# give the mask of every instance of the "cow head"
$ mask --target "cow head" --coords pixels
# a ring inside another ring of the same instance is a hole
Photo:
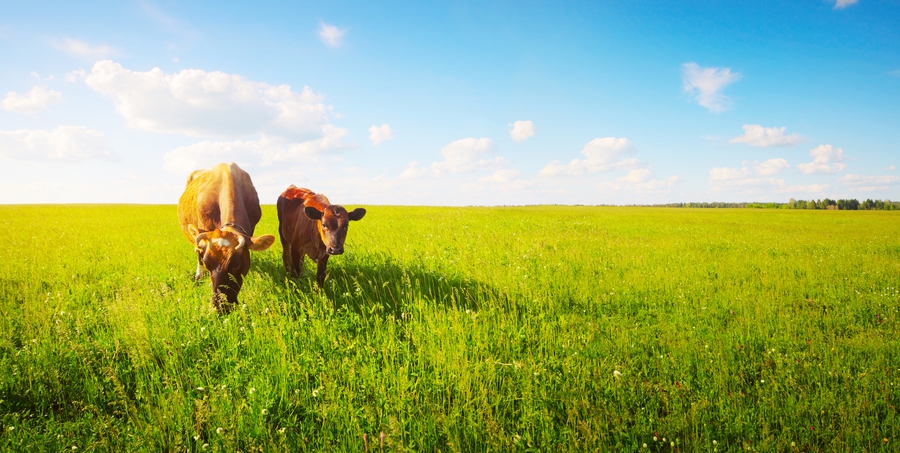
[[[211,277],[213,289],[213,305],[218,308],[222,297],[229,303],[236,303],[238,293],[242,287],[243,279],[249,270],[250,264],[250,250],[257,251],[264,251],[274,244],[274,235],[264,235],[251,237],[229,226],[202,233],[193,225],[188,225],[188,231],[194,236],[195,250],[198,256],[199,266],[209,271]]]
[[[339,255],[343,253],[344,249],[344,244],[347,234],[349,221],[356,221],[362,219],[366,212],[364,208],[358,208],[348,213],[346,209],[341,206],[335,205],[329,205],[323,212],[312,206],[307,206],[304,211],[307,217],[318,221],[317,224],[321,238],[326,247],[326,252],[330,255]]]

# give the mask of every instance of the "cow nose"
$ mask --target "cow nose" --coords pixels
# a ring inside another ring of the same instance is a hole
[[[328,247],[326,252],[330,255],[339,255],[343,253],[343,247]]]

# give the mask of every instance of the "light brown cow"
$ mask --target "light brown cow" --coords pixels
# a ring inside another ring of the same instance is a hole
[[[253,236],[254,228],[262,216],[257,193],[248,174],[233,163],[223,163],[206,170],[196,170],[188,178],[185,191],[179,200],[178,214],[181,227],[188,240],[194,245],[199,259],[195,279],[199,280],[206,270],[210,273],[213,290],[212,305],[219,310],[223,298],[230,304],[234,304],[250,266],[250,250],[261,251],[268,249],[274,242],[274,235]]]
[[[329,256],[343,254],[349,221],[361,220],[367,211],[361,207],[348,213],[344,206],[332,205],[324,195],[314,193],[308,189],[290,186],[278,197],[277,204],[280,237],[283,248],[283,261],[288,274],[292,276],[300,276],[305,255],[317,263],[317,282],[320,287],[324,285],[326,267]]]

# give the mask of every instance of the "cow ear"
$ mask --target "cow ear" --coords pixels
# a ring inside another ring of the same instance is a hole
[[[305,207],[304,211],[307,217],[314,220],[320,220],[323,216],[323,212],[315,208],[315,207],[314,207],[309,206]]]
[[[261,235],[261,236],[250,237],[250,250],[255,251],[262,251],[266,250],[274,244],[275,238],[273,235]]]
[[[362,219],[366,213],[366,210],[363,208],[358,208],[349,213],[349,220],[353,221],[357,221]]]

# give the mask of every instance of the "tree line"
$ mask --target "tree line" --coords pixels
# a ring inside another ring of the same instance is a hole
[[[816,200],[796,200],[792,197],[787,203],[767,202],[692,202],[657,204],[651,206],[658,207],[701,208],[751,208],[774,209],[800,209],[823,210],[885,210],[889,211],[900,210],[900,201],[866,199],[862,203],[856,199],[841,199],[835,200],[827,198]]]

